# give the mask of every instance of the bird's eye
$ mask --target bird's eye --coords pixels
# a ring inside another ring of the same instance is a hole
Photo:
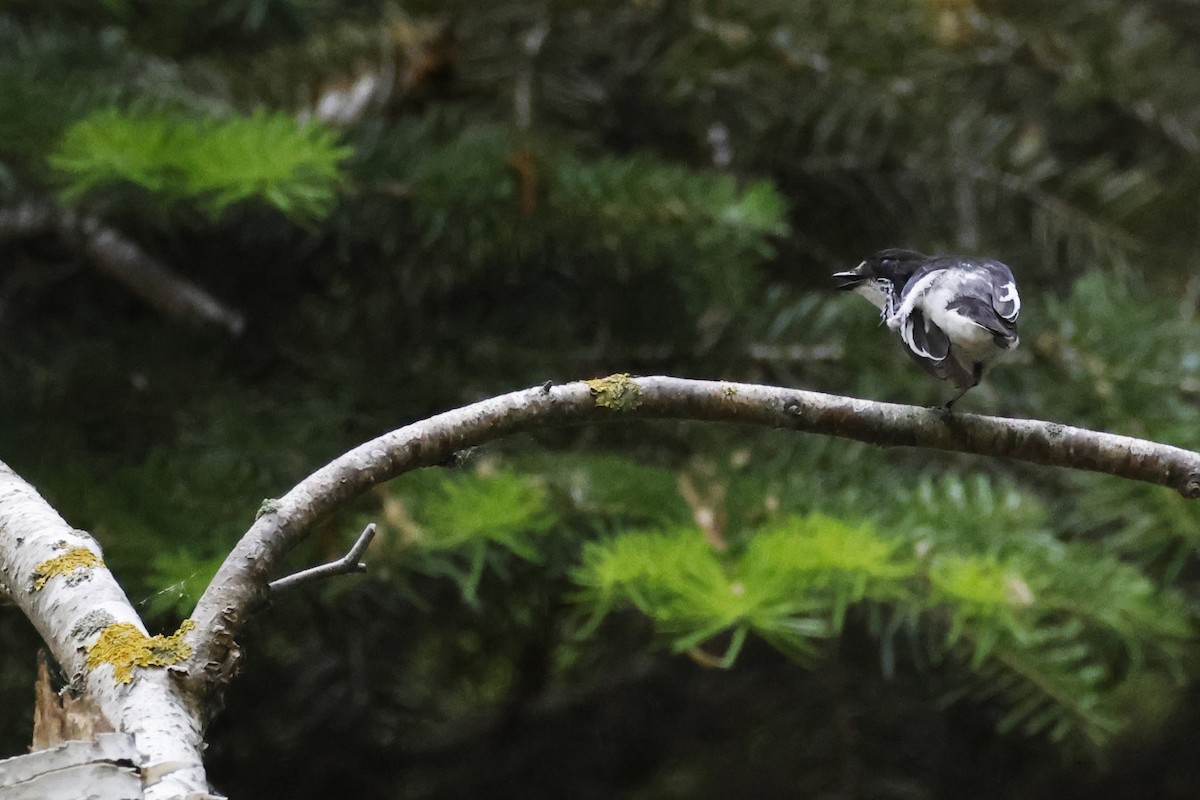
[[[881,266],[885,268],[889,268],[894,263],[894,259],[889,258],[885,258],[880,261]]]

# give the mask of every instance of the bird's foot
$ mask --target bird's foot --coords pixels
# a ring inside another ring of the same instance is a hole
[[[972,388],[978,384],[978,380],[982,365],[977,364],[975,368],[975,382],[964,388],[956,395],[944,404],[935,408],[939,413],[943,421],[949,421],[952,417],[952,410],[954,405]]]
[[[935,406],[930,409],[935,412],[943,422],[949,422],[953,417],[953,411],[954,399],[946,403]]]

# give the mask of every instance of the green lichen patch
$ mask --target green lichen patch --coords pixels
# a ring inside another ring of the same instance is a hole
[[[102,610],[96,609],[85,614],[73,627],[70,634],[72,639],[78,641],[86,640],[116,621],[112,614]]]
[[[69,576],[69,580],[73,578],[82,578],[83,574],[76,576],[76,571],[104,567],[103,560],[91,550],[83,547],[72,547],[60,555],[36,565],[33,576],[33,589],[38,592],[46,585],[50,578],[57,576]]]
[[[125,622],[111,624],[102,631],[98,640],[87,648],[86,661],[88,668],[93,670],[103,664],[111,664],[114,680],[122,685],[132,682],[134,667],[163,667],[178,663],[190,657],[192,649],[184,640],[184,635],[195,627],[191,619],[184,621],[175,634],[147,636],[131,623]]]
[[[267,514],[275,513],[279,509],[281,505],[279,500],[274,498],[265,498],[257,511],[255,517],[256,520]]]
[[[629,411],[637,408],[641,403],[641,389],[628,373],[618,373],[606,377],[586,381],[594,397],[597,405],[619,411]]]

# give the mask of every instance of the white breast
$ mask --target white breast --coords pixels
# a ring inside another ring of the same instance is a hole
[[[893,284],[887,279],[871,279],[863,282],[854,287],[853,291],[866,299],[879,310],[884,311],[889,310],[889,300],[893,295]]]

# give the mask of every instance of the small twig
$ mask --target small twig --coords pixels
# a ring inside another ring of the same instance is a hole
[[[273,592],[292,588],[300,584],[338,575],[366,571],[366,564],[359,560],[375,536],[376,530],[376,523],[369,523],[346,555],[336,561],[310,568],[271,582],[268,588]]]

